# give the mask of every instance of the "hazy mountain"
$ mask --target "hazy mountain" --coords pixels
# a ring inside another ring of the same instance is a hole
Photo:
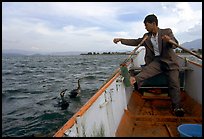
[[[17,55],[30,55],[39,54],[36,52],[23,50],[15,49],[3,49],[2,52],[2,54]]]
[[[4,49],[6,50],[2,50],[2,54],[5,55],[80,55],[81,52],[39,52],[29,51],[14,49]]]
[[[182,44],[180,44],[181,46],[186,48],[190,50],[191,49],[197,50],[198,49],[202,49],[202,39],[198,39],[194,40],[190,42],[186,42]]]
[[[72,51],[68,52],[57,52],[47,53],[50,55],[79,55],[84,52],[78,52],[74,51],[70,52]]]

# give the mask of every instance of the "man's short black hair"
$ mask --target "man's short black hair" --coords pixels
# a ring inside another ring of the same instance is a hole
[[[158,21],[157,17],[153,14],[149,14],[151,15],[147,15],[144,20],[144,23],[148,23],[146,22],[151,23],[155,22],[158,27]]]

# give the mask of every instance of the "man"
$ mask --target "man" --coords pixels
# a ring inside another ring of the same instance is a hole
[[[171,29],[170,28],[164,29],[160,29],[158,26],[158,21],[157,17],[153,14],[150,14],[145,17],[144,21],[145,29],[149,32],[144,34],[143,38],[134,39],[114,38],[113,41],[114,43],[118,43],[119,41],[123,44],[132,46],[136,46],[145,38],[146,40],[144,41],[142,45],[145,46],[146,50],[145,58],[146,65],[139,74],[134,77],[130,77],[130,81],[132,85],[137,82],[138,85],[138,89],[143,83],[143,81],[160,73],[163,72],[167,75],[168,79],[168,85],[169,94],[171,98],[172,102],[172,107],[174,111],[176,116],[184,116],[184,111],[182,107],[181,109],[180,99],[181,101],[180,94],[179,69],[179,66],[177,62],[177,57],[174,51],[172,50],[177,47],[168,42],[170,41],[168,40],[172,40],[178,43],[178,42],[174,36]]]

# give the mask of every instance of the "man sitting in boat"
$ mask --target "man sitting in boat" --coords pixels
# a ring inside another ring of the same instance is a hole
[[[177,61],[177,57],[174,51],[172,50],[177,47],[168,42],[170,41],[168,40],[172,40],[178,43],[178,42],[174,36],[172,31],[170,28],[164,29],[160,29],[158,26],[158,21],[157,17],[153,14],[150,14],[145,17],[144,21],[145,29],[149,32],[144,34],[143,38],[134,39],[114,38],[113,42],[118,43],[119,41],[123,44],[131,46],[137,46],[142,40],[147,39],[140,45],[145,46],[146,50],[145,58],[146,65],[142,70],[140,73],[133,77],[130,77],[130,81],[132,85],[137,82],[138,88],[143,84],[143,81],[160,73],[163,72],[167,75],[168,79],[168,91],[171,98],[173,110],[176,116],[182,116],[184,115],[184,111],[180,103],[181,99],[180,94],[179,70],[179,65]]]

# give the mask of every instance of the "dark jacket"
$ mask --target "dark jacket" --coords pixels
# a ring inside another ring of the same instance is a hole
[[[161,37],[164,35],[168,35],[171,39],[177,43],[179,43],[178,42],[174,36],[171,29],[169,28],[165,29],[159,29],[158,32],[158,43],[160,54],[160,60],[162,64],[166,64],[168,69],[170,70],[175,69],[179,69],[179,66],[177,60],[177,56],[173,50],[173,49],[177,47],[169,43],[164,41]],[[152,63],[151,62],[154,58],[154,53],[153,46],[150,39],[152,34],[151,33],[147,33],[143,35],[148,35],[148,37],[145,41],[141,46],[145,46],[146,50],[145,59],[146,64]],[[132,46],[136,46],[141,42],[143,38],[139,38],[137,39],[125,39],[121,40],[121,43],[127,45]]]

